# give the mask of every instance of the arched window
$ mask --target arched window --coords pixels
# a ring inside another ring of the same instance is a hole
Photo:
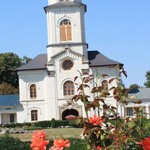
[[[71,81],[66,81],[63,86],[64,94],[65,95],[74,95],[74,83]]]
[[[68,19],[65,19],[61,21],[60,26],[60,40],[63,41],[71,41],[72,39],[71,23]]]
[[[36,98],[37,95],[36,86],[35,84],[31,84],[30,87],[30,98]]]
[[[38,111],[36,110],[31,110],[31,121],[37,121],[38,119]]]

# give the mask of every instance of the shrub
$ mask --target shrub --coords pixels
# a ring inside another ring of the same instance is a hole
[[[20,140],[16,138],[14,138],[8,135],[3,135],[5,136],[1,136],[0,139],[0,150],[30,150],[30,148],[29,143],[25,142],[23,142]]]
[[[69,120],[55,120],[56,126],[56,127],[67,126],[69,125]]]
[[[78,149],[83,150],[87,150],[87,145],[88,145],[87,141],[82,139],[76,138],[68,138],[69,142],[70,140],[71,146],[69,149],[70,150],[80,150]]]
[[[86,140],[81,139],[77,138],[68,138],[69,142],[70,140],[71,146],[69,149],[70,150],[87,150],[86,144],[87,145],[88,144]],[[51,148],[53,144],[53,140],[50,140],[48,145],[47,148],[47,149]]]
[[[52,128],[56,128],[57,126],[56,127],[56,122],[54,118],[52,118],[51,122],[51,126]]]
[[[83,123],[81,121],[78,125],[76,122],[76,120],[73,120],[69,121],[69,126],[73,127],[74,128],[82,128],[83,127]]]
[[[1,127],[12,128],[18,127],[22,127],[24,125],[21,123],[12,123],[8,124],[2,124]]]
[[[31,126],[27,126],[23,128],[26,130],[39,130],[43,128],[41,127]]]
[[[5,124],[1,124],[0,127],[13,128],[19,127],[20,128],[24,127],[26,129],[33,130],[39,128],[39,129],[44,128],[50,128],[50,127],[54,128],[64,126],[68,126],[69,124],[69,120],[55,120],[53,117],[52,122],[50,120],[46,121],[40,121],[32,123],[15,123]]]
[[[50,128],[51,126],[51,121],[41,121],[34,123],[34,127],[35,126],[43,128]]]

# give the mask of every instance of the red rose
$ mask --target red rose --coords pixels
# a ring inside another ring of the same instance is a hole
[[[139,143],[142,145],[143,150],[150,150],[150,137],[146,138]]]
[[[56,139],[54,142],[54,146],[51,147],[50,150],[63,150],[65,146],[66,147],[69,148],[70,146],[70,141],[68,140],[60,139]]]
[[[104,121],[105,120],[100,117],[101,116],[94,115],[93,117],[89,117],[89,122],[94,125],[101,125]]]
[[[39,130],[37,131],[36,131],[33,133],[32,142],[30,146],[32,149],[33,150],[46,150],[46,146],[49,142],[50,141],[46,141],[45,138],[45,132],[43,130]]]

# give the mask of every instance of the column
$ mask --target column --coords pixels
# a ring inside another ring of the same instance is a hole
[[[148,120],[149,118],[150,120],[150,111],[149,107],[150,109],[149,105],[146,105],[146,112],[147,116],[146,114]]]

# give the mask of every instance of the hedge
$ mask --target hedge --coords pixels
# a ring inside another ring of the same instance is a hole
[[[63,127],[67,126],[76,127],[81,127],[81,125],[76,125],[75,122],[67,120],[56,120],[53,118],[52,120],[46,121],[41,121],[29,123],[18,123],[2,124],[0,125],[1,127],[12,128],[21,127],[19,128],[25,127],[25,129],[32,129],[36,128],[34,129],[40,128],[38,129],[42,128],[44,129],[45,128],[52,128],[50,127],[55,128],[62,127],[63,125]]]
[[[4,135],[0,137],[0,150],[31,150],[30,147],[31,142],[23,142],[20,140],[16,138],[12,137],[9,135]],[[84,140],[77,138],[68,138],[71,144],[71,148],[70,146],[69,150],[86,150],[86,148],[87,142]],[[47,147],[47,150],[53,145],[53,141],[51,139],[50,142]]]

